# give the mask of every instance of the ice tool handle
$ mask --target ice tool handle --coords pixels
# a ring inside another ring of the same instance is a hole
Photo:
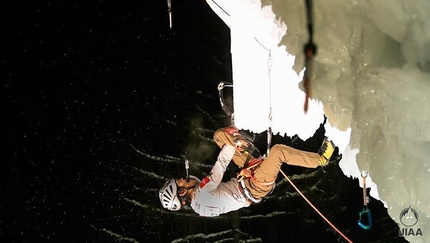
[[[363,201],[364,205],[363,209],[359,212],[359,216],[358,225],[362,228],[366,230],[368,230],[372,228],[372,218],[371,214],[370,209],[368,209],[369,198],[367,195],[366,180],[368,173],[369,172],[365,171],[361,173],[361,175],[363,179]],[[367,224],[364,224],[363,222],[364,220],[363,219],[366,215],[367,217]]]

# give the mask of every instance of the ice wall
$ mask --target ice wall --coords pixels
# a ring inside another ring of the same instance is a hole
[[[286,0],[259,1],[255,0],[208,0],[209,5],[231,29],[231,45],[234,89],[235,123],[239,127],[261,132],[271,125],[274,132],[290,136],[296,134],[305,139],[313,134],[321,122],[323,113],[328,117],[327,134],[339,147],[344,156],[340,165],[346,176],[358,177],[361,170],[369,171],[373,181],[371,195],[384,201],[392,218],[403,227],[399,220],[400,211],[411,206],[419,212],[420,219],[415,228],[419,227],[427,237],[406,237],[410,242],[424,242],[430,233],[430,193],[426,185],[430,183],[430,132],[428,128],[430,111],[430,0],[407,1],[346,1],[342,0],[314,1],[314,39],[318,49],[312,86],[312,100],[308,114],[303,112],[304,95],[301,89],[301,73],[303,69],[303,46],[308,40],[304,1]]]

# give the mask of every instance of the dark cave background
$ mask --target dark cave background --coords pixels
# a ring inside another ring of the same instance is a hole
[[[3,3],[1,7],[4,44],[0,74],[3,81],[2,110],[4,115],[2,121],[4,157],[1,172],[0,241],[5,242],[292,242],[345,242],[342,238],[300,197],[286,180],[279,176],[276,191],[259,204],[215,218],[201,218],[188,208],[176,213],[164,211],[158,201],[158,189],[167,178],[185,176],[184,155],[190,156],[192,174],[201,177],[208,173],[219,151],[212,139],[213,132],[218,128],[229,124],[230,119],[222,110],[219,104],[217,86],[220,81],[232,82],[231,73],[229,30],[204,1],[173,1],[173,29],[169,28],[166,1],[134,1],[118,4],[106,1],[35,2],[22,5],[18,3]],[[369,205],[375,226],[367,232],[357,226],[358,213],[362,208],[362,190],[357,181],[345,177],[335,161],[323,171],[300,168],[284,165],[282,169],[325,216],[354,242],[406,242],[398,233],[399,229],[380,202],[372,199]],[[274,135],[272,144],[282,143],[304,150],[317,151],[324,135],[322,127],[307,141]],[[266,133],[256,134],[255,144],[263,152],[266,147]],[[234,176],[238,169],[232,164],[227,170],[225,179]]]

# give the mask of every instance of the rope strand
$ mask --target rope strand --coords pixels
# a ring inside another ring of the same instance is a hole
[[[324,220],[336,231],[346,240],[350,243],[352,243],[352,241],[348,238],[338,229],[317,209],[304,195],[295,185],[281,169],[280,171],[283,175],[294,188],[304,199]]]

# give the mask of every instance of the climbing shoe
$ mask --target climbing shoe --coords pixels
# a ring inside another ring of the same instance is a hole
[[[321,147],[318,152],[318,153],[320,156],[319,165],[322,166],[326,166],[330,161],[330,159],[334,152],[335,148],[335,146],[333,142],[328,140],[328,139],[329,138],[325,137]]]

